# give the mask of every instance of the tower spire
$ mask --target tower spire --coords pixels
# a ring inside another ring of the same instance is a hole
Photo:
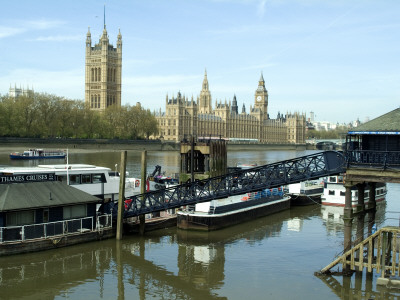
[[[106,29],[106,25],[105,12],[105,3],[104,6],[104,20],[103,18],[104,22],[104,29]]]

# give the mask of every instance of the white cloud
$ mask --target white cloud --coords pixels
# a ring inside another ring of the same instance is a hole
[[[29,21],[21,20],[14,20],[13,23],[20,24],[20,26],[8,27],[10,26],[1,26],[0,24],[0,38],[10,37],[13,36],[27,32],[31,31],[42,30],[53,28],[65,24],[65,22],[59,21],[36,20],[27,20]]]
[[[32,39],[29,39],[29,41],[52,41],[56,42],[73,41],[82,41],[82,36],[80,35],[64,35],[66,36],[60,35],[56,35],[58,36],[40,36],[36,38]]]
[[[261,17],[263,17],[265,13],[266,0],[261,0],[259,3],[257,10],[257,14]]]
[[[42,30],[51,28],[58,27],[61,25],[65,24],[65,22],[57,20],[45,20],[41,19],[43,20],[31,20],[24,22],[23,21],[24,26],[30,29]]]
[[[3,38],[16,35],[24,32],[27,29],[22,28],[8,27],[4,26],[0,26],[0,39]]]

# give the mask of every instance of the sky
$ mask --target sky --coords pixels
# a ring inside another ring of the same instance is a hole
[[[396,0],[167,0],[86,1],[26,0],[10,1],[2,0],[0,14],[0,95],[6,95],[11,86],[34,88],[35,92],[52,94],[70,99],[84,100],[85,68],[85,41],[89,26],[92,37],[92,44],[97,43],[103,30],[105,5],[105,22],[110,41],[115,47],[119,30],[122,35],[122,105],[141,103],[145,109],[165,111],[165,98],[176,96],[178,92],[190,98],[199,96],[206,70],[213,103],[229,101],[236,95],[240,110],[245,103],[247,113],[254,102],[254,94],[262,73],[269,95],[268,110],[271,118],[276,118],[277,113],[296,112],[305,113],[308,119],[313,111],[316,121],[347,123],[359,119],[362,123],[398,108],[400,103],[400,1]]]

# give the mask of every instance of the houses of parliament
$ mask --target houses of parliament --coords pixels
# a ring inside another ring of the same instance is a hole
[[[215,106],[213,110],[211,94],[207,77],[207,72],[205,72],[202,87],[200,94],[195,101],[193,98],[189,99],[178,92],[177,97],[173,97],[169,99],[167,94],[165,101],[165,112],[160,111],[155,115],[158,121],[160,138],[170,141],[180,141],[192,135],[199,137],[217,137],[227,139],[231,141],[244,141],[277,144],[304,144],[305,140],[306,118],[305,114],[295,113],[288,113],[285,115],[278,113],[277,119],[270,119],[268,112],[268,92],[265,87],[265,83],[262,73],[258,82],[258,86],[255,92],[254,99],[254,106],[250,106],[250,110],[247,114],[244,103],[240,113],[236,97],[234,95],[232,102],[215,102]]]
[[[306,115],[297,113],[278,114],[277,119],[270,119],[268,112],[268,92],[265,87],[265,83],[262,73],[258,82],[258,86],[255,92],[254,103],[247,114],[244,104],[240,113],[235,95],[232,102],[215,102],[215,108],[212,107],[212,99],[206,72],[205,73],[200,94],[195,101],[192,96],[190,100],[179,92],[176,97],[169,99],[167,94],[165,101],[165,112],[160,111],[154,114],[158,122],[159,134],[152,137],[162,139],[166,141],[174,141],[179,142],[192,135],[199,137],[216,137],[228,139],[232,141],[248,141],[278,144],[305,144]],[[89,28],[86,37],[85,80],[85,102],[92,110],[101,111],[112,105],[121,106],[122,42],[122,34],[118,32],[116,47],[110,44],[104,20],[103,33],[98,43],[93,46]]]

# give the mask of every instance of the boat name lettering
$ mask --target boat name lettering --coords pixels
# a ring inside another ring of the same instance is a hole
[[[53,174],[20,174],[18,175],[0,175],[0,184],[17,183],[35,182],[46,181],[55,181],[55,175]]]

